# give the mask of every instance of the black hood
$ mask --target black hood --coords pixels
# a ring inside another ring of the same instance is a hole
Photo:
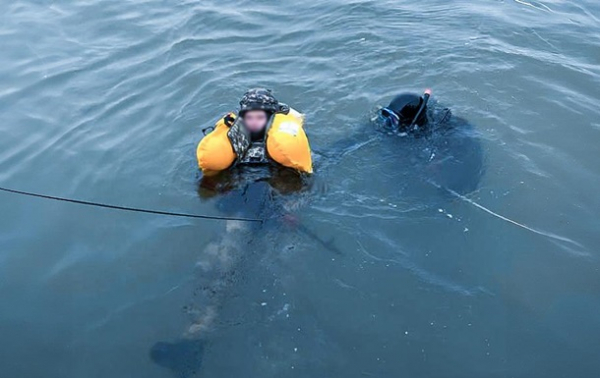
[[[395,113],[400,119],[400,125],[404,127],[409,126],[418,112],[424,100],[421,96],[413,93],[402,93],[393,99],[387,108]],[[416,124],[420,126],[427,124],[427,107],[425,107],[423,111],[419,116],[419,119],[416,120]]]

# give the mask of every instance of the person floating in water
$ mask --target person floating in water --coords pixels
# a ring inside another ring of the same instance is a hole
[[[428,88],[422,96],[412,93],[403,93],[396,96],[387,107],[384,107],[379,110],[379,115],[382,122],[382,126],[387,130],[401,134],[411,134],[417,136],[421,136],[431,132],[434,125],[439,126],[445,124],[450,118],[451,114],[449,109],[443,109],[440,119],[440,114],[429,112],[427,106],[432,93]],[[437,116],[435,120],[433,116]]]
[[[244,256],[249,256],[249,243],[261,243],[260,238],[254,241],[255,235],[262,235],[280,219],[303,202],[300,194],[306,189],[304,177],[313,172],[310,146],[303,128],[303,116],[275,98],[270,90],[258,88],[250,90],[241,98],[239,112],[230,113],[218,121],[213,130],[202,139],[197,148],[197,161],[202,173],[199,190],[200,197],[205,198],[215,197],[217,207],[226,214],[266,220],[260,224],[250,225],[235,221],[227,221],[224,231],[206,244],[196,264],[198,272],[198,282],[193,301],[185,308],[191,322],[181,336],[172,342],[158,342],[150,349],[150,358],[157,364],[174,372],[177,377],[187,378],[199,376],[207,341],[218,326],[215,325],[224,296],[234,285],[238,272],[244,270]],[[256,244],[259,251],[263,244]],[[280,195],[272,195],[274,190]]]
[[[303,116],[299,113],[285,104],[281,103],[275,98],[270,90],[259,88],[255,88],[245,93],[240,102],[240,107],[238,114],[230,113],[217,122],[212,131],[202,139],[197,148],[197,155],[198,165],[205,175],[212,175],[238,165],[275,164],[290,168],[308,174],[312,173],[312,162],[309,142],[303,128]]]
[[[383,131],[401,136],[409,136],[428,139],[426,146],[421,152],[426,152],[427,166],[423,168],[426,172],[428,181],[440,187],[453,190],[464,194],[474,191],[477,187],[483,172],[483,153],[480,138],[475,129],[468,121],[463,118],[454,116],[448,108],[439,108],[436,103],[430,106],[431,90],[427,89],[422,96],[414,93],[405,92],[394,97],[388,106],[379,109],[376,124]]]
[[[362,128],[359,132],[339,141],[320,154],[326,158],[326,165],[335,167],[340,159],[350,159],[366,146],[377,142],[377,155],[370,164],[369,170],[378,170],[382,180],[397,177],[397,184],[402,185],[404,193],[422,194],[432,185],[442,189],[447,194],[449,189],[461,194],[470,193],[477,189],[484,170],[484,157],[480,136],[475,127],[465,119],[453,115],[450,109],[440,106],[432,96],[431,90],[427,90],[421,95],[410,92],[401,92],[390,101],[387,106],[379,108],[374,117],[370,118],[371,123]],[[372,183],[379,178],[371,176],[367,179]],[[373,129],[380,132],[373,134]],[[426,183],[425,190],[421,184]],[[389,160],[391,166],[386,165]]]
[[[309,183],[308,176],[313,171],[310,145],[303,127],[304,118],[302,114],[276,99],[270,89],[256,88],[246,92],[240,102],[240,107],[237,113],[230,113],[223,117],[200,142],[197,148],[197,157],[198,165],[202,172],[199,189],[200,196],[206,198],[225,193],[248,184],[260,181],[268,181],[273,189],[282,194],[298,192],[306,189]]]

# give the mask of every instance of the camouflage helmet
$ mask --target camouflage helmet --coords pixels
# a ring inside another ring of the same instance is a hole
[[[246,92],[240,101],[240,106],[239,115],[243,116],[246,111],[253,110],[263,110],[267,112],[274,113],[280,111],[280,105],[276,98],[273,95],[271,90],[262,88],[254,88],[256,89],[251,89]]]

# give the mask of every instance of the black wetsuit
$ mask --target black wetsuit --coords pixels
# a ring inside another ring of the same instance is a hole
[[[427,109],[425,125],[412,130],[398,129],[392,130],[380,119],[373,121],[358,133],[348,138],[337,142],[326,150],[315,149],[321,160],[320,165],[326,170],[329,165],[335,169],[335,162],[346,158],[350,154],[358,154],[360,149],[369,149],[363,146],[367,140],[377,144],[379,154],[369,158],[386,160],[388,155],[394,156],[394,165],[383,164],[377,167],[382,174],[389,175],[395,173],[402,177],[400,184],[404,185],[407,178],[430,182],[434,185],[464,194],[477,190],[484,169],[483,152],[480,138],[475,127],[463,118],[454,116],[449,109],[439,107],[434,101],[430,101]],[[359,166],[357,174],[363,173]]]
[[[431,128],[427,133],[431,146],[432,153],[427,166],[429,178],[432,182],[444,188],[450,189],[461,194],[465,194],[476,190],[484,171],[484,157],[480,136],[474,126],[464,118],[453,116],[448,109],[438,112],[434,111],[429,115]]]

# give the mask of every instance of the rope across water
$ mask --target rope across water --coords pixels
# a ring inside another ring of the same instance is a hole
[[[227,217],[208,215],[183,213],[155,210],[115,205],[67,198],[36,193],[0,187],[0,191],[15,194],[64,202],[72,203],[82,205],[126,211],[150,214],[169,216],[187,218],[225,221],[232,220],[230,221],[251,222],[262,223],[266,220],[254,218],[232,217]]]

